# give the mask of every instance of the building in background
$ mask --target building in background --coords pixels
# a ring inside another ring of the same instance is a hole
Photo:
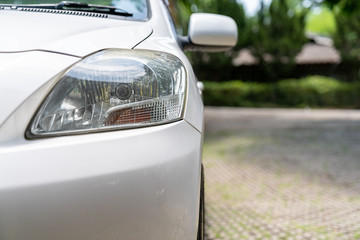
[[[334,77],[348,82],[351,78],[351,71],[343,64],[341,64],[341,57],[339,52],[334,48],[332,39],[314,34],[308,33],[306,37],[310,40],[303,47],[300,53],[296,56],[295,60],[296,66],[284,77],[289,78],[298,78],[310,75],[320,75]],[[245,81],[255,81],[259,82],[266,81],[265,73],[258,63],[258,60],[254,57],[249,49],[242,49],[238,54],[238,56],[233,60],[234,68],[233,78]],[[271,56],[264,58],[271,63]]]

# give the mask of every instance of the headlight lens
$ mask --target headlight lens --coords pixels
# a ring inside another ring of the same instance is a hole
[[[87,57],[70,68],[65,74],[61,76],[57,83],[40,107],[31,125],[29,136],[44,136],[63,135],[111,129],[139,127],[165,123],[181,119],[183,110],[186,84],[186,71],[180,60],[174,56],[166,53],[144,50],[118,50],[112,49],[98,52]]]

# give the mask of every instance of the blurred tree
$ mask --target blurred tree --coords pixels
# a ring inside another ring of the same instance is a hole
[[[294,9],[290,8],[286,0],[273,0],[270,6],[265,6],[264,2],[261,3],[261,8],[258,12],[256,21],[253,30],[251,45],[251,50],[253,54],[258,60],[260,65],[267,74],[269,81],[274,81],[286,76],[295,65],[295,56],[301,51],[302,47],[307,41],[304,31],[305,27],[305,17],[307,13],[307,9],[303,8]]]
[[[356,12],[360,10],[360,1],[358,0],[324,0],[323,3],[324,3],[328,6],[333,9],[336,8],[340,9],[341,12],[346,13],[352,13]]]
[[[341,61],[342,66],[348,69],[351,75],[348,78],[349,81],[355,81],[359,80],[360,58],[360,7],[357,12],[346,8],[341,8],[336,5],[334,10],[335,14],[336,26],[337,24],[336,32],[333,36],[334,44],[341,54],[342,62]]]
[[[310,32],[327,36],[332,36],[336,30],[336,26],[335,17],[333,13],[329,8],[325,7],[319,7],[315,9],[312,9],[309,13],[306,18],[306,32]]]
[[[324,4],[331,9],[335,17],[336,27],[336,31],[333,35],[334,45],[339,51],[341,55],[342,60],[341,64],[343,68],[347,68],[350,73],[348,77],[348,81],[355,81],[359,79],[360,59],[360,0],[325,0],[321,3]]]

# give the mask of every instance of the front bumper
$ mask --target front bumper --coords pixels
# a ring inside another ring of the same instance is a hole
[[[201,155],[201,134],[184,120],[174,123],[154,127],[74,136],[15,142],[0,146],[0,240],[7,240],[81,240],[123,240],[127,239],[136,240],[140,239],[153,240],[196,240],[198,217],[199,189]]]

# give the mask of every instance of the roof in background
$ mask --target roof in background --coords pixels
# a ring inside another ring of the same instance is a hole
[[[325,37],[312,34],[307,34],[307,36],[311,42],[304,45],[300,53],[296,56],[295,61],[296,63],[301,65],[310,64],[336,64],[340,63],[341,59],[339,52],[333,47],[333,43],[331,39]],[[249,49],[242,49],[238,54],[238,55],[233,61],[234,66],[249,66],[258,64],[258,60],[254,57]],[[270,58],[264,59],[266,60]]]
[[[295,60],[297,64],[335,64],[340,63],[341,59],[339,52],[334,48],[329,46],[322,45],[311,43],[309,43],[304,45],[301,52],[297,55]]]

